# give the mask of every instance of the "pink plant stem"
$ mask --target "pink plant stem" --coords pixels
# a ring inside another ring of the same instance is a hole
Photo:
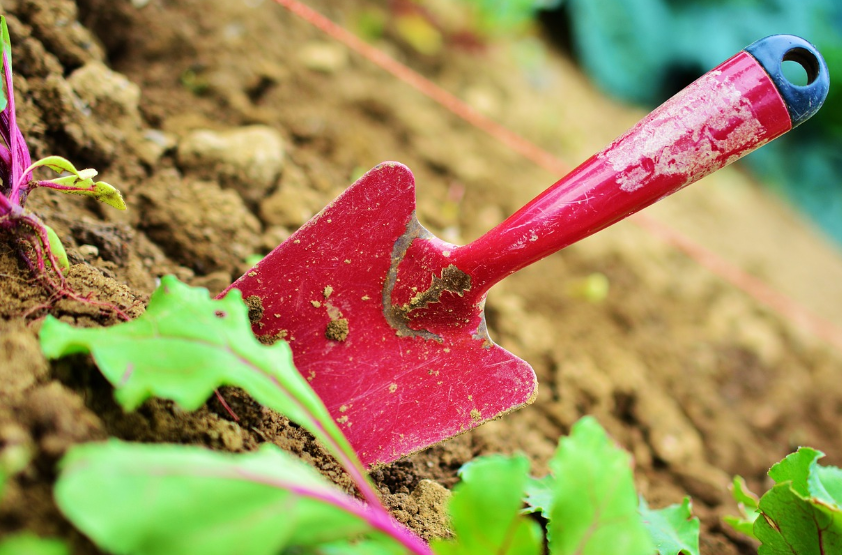
[[[29,245],[35,253],[35,262],[23,253],[22,256],[30,271],[39,278],[47,289],[54,292],[50,299],[68,298],[75,301],[84,303],[113,312],[116,316],[124,321],[128,321],[132,319],[126,312],[111,303],[95,300],[87,296],[83,296],[76,293],[67,285],[66,278],[59,269],[58,263],[49,246],[49,239],[43,224],[35,216],[27,215],[20,218],[20,221],[30,228],[37,236],[37,240],[26,240]],[[45,263],[49,262],[54,272],[58,277],[59,282],[52,278],[51,273]]]
[[[373,506],[363,504],[352,498],[342,495],[334,495],[318,493],[284,481],[269,478],[239,469],[238,474],[247,479],[259,483],[287,490],[299,496],[318,500],[335,506],[366,521],[374,528],[393,538],[415,555],[432,555],[432,551],[427,544],[410,530],[399,523],[380,505]]]
[[[305,413],[310,414],[312,418],[310,425],[319,430],[330,444],[332,453],[351,478],[359,490],[363,497],[370,506],[379,508],[381,510],[385,511],[379,496],[371,484],[365,476],[363,468],[361,463],[358,459],[349,457],[342,448],[339,443],[316,416],[312,415],[298,400],[293,398],[294,400]],[[273,379],[280,388],[281,386],[273,376]]]
[[[60,191],[83,192],[90,192],[94,191],[94,186],[86,187],[86,188],[62,185],[53,182],[48,180],[37,181],[36,187],[41,187],[48,188]]]
[[[13,205],[8,198],[7,198],[0,192],[0,217],[4,217],[11,214],[13,210]]]
[[[20,205],[22,190],[20,182],[22,177],[19,172],[21,172],[21,160],[19,159],[18,144],[18,128],[16,122],[16,113],[14,99],[14,93],[11,66],[11,61],[7,53],[3,51],[3,65],[8,104],[7,107],[9,122],[9,145],[10,162],[9,166],[10,170],[10,180],[13,185],[8,199],[14,204]]]
[[[226,401],[218,389],[214,390],[217,399],[229,415],[233,418],[235,422],[239,422],[240,420],[236,414],[231,408]]]

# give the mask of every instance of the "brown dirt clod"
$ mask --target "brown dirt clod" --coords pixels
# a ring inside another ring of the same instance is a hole
[[[325,333],[326,338],[334,341],[343,342],[348,338],[349,332],[349,324],[347,318],[338,318],[340,319],[331,320],[327,325]]]

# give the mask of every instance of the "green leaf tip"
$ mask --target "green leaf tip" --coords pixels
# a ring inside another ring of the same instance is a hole
[[[165,276],[151,297],[146,312],[135,320],[110,327],[78,329],[51,318],[46,318],[41,331],[41,348],[47,358],[57,358],[68,354],[90,352],[102,373],[115,388],[115,398],[127,410],[133,410],[151,396],[173,400],[184,409],[192,411],[201,407],[219,386],[231,385],[243,388],[258,402],[284,415],[310,431],[336,455],[341,453],[347,460],[356,460],[356,455],[320,399],[294,366],[289,345],[281,340],[268,347],[260,343],[253,334],[247,308],[240,291],[233,289],[222,299],[213,300],[206,289],[189,287],[172,276]]]
[[[90,443],[72,447],[59,464],[60,473],[54,491],[56,502],[63,514],[104,551],[137,555],[226,555],[232,553],[267,555],[290,552],[321,544],[370,534],[373,530],[363,517],[366,510],[363,505],[326,480],[314,468],[269,442],[256,451],[243,454],[220,453],[196,446],[128,443],[112,439],[103,443]]]
[[[658,555],[699,555],[699,538],[700,522],[698,518],[692,516],[690,497],[685,497],[681,504],[676,504],[660,509],[652,510],[641,496],[639,511],[655,545]]]

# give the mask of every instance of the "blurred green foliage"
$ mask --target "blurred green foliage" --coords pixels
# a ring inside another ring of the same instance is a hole
[[[532,22],[537,12],[541,10],[547,10],[555,8],[561,4],[563,0],[461,0],[461,3],[466,4],[472,12],[472,21],[476,31],[482,36],[494,36],[520,30]]]
[[[827,61],[831,78],[830,95],[819,114],[791,133],[752,154],[747,159],[758,175],[790,199],[841,244],[842,236],[842,153],[838,147],[842,138],[842,86],[834,86],[833,79],[842,75],[842,2],[838,0],[565,0],[562,8],[568,16],[573,50],[583,67],[602,88],[621,99],[653,106],[665,100],[697,77],[758,39],[774,34],[792,34],[800,36],[816,45]]]

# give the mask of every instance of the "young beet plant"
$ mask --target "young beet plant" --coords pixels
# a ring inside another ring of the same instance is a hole
[[[112,186],[104,182],[93,182],[98,171],[91,169],[77,170],[71,162],[59,156],[51,156],[32,162],[26,142],[16,122],[10,38],[5,17],[0,16],[0,41],[2,45],[2,93],[0,97],[0,134],[2,141],[0,149],[0,232],[10,235],[20,248],[21,256],[34,274],[44,281],[56,297],[70,297],[84,302],[106,305],[77,295],[68,288],[63,272],[69,265],[65,251],[56,233],[36,216],[24,208],[29,193],[40,186],[68,193],[89,196],[123,211],[126,206],[119,192]],[[33,179],[33,170],[44,166],[62,175],[54,179],[38,180]],[[121,311],[108,305],[124,317]]]
[[[244,388],[258,403],[285,415],[309,431],[331,452],[353,480],[362,499],[347,495],[302,461],[270,443],[246,454],[219,453],[195,446],[136,444],[114,440],[73,447],[60,463],[54,499],[67,518],[104,550],[121,555],[212,555],[216,554],[271,555],[279,553],[342,555],[455,555],[460,554],[541,555],[547,545],[552,555],[698,555],[698,520],[691,518],[689,503],[657,511],[649,510],[635,493],[630,455],[615,445],[594,419],[586,418],[574,426],[570,436],[563,439],[551,465],[554,474],[538,481],[529,477],[529,462],[524,456],[479,458],[464,467],[448,509],[455,538],[427,544],[391,517],[381,502],[360,461],[324,405],[293,364],[290,347],[283,340],[266,347],[252,334],[247,308],[238,289],[214,301],[205,289],[191,288],[166,275],[144,314],[135,320],[106,328],[75,328],[48,316],[41,329],[41,348],[49,359],[76,353],[90,353],[104,376],[114,385],[117,402],[130,411],[152,396],[170,399],[186,410],[197,410],[222,384]],[[548,523],[546,536],[538,521],[524,513],[540,513]]]

